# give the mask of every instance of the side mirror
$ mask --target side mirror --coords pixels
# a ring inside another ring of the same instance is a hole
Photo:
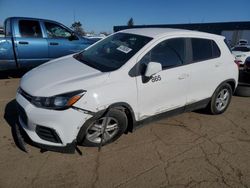
[[[76,33],[72,33],[68,38],[69,41],[78,40],[78,37],[74,34]]]
[[[150,77],[159,72],[162,71],[162,65],[160,63],[156,62],[149,62],[146,69],[145,74],[145,75],[143,76]]]

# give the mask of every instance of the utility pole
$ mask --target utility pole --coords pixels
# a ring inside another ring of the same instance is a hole
[[[75,8],[73,11],[73,20],[74,18],[73,22],[74,21],[73,23],[75,23]]]

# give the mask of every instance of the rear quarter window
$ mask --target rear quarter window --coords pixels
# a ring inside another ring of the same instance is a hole
[[[193,61],[194,62],[196,62],[203,61],[220,57],[221,53],[219,48],[217,44],[212,40],[207,39],[193,38],[191,40],[192,45]]]
[[[219,48],[217,44],[213,41],[211,39],[212,46],[213,56],[211,57],[216,58],[220,57],[221,53]]]

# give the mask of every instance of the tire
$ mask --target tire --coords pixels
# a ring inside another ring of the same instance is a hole
[[[250,84],[244,84],[246,83],[242,84],[239,84],[237,88],[236,87],[235,95],[245,97],[250,97]]]
[[[207,108],[207,109],[211,115],[212,114],[215,115],[224,113],[228,107],[230,103],[232,96],[232,89],[230,85],[226,83],[217,88],[213,95],[211,100]]]
[[[105,145],[113,142],[116,140],[126,131],[128,122],[126,114],[121,110],[115,109],[117,108],[111,108],[104,116],[94,120],[94,119],[85,123],[82,127],[78,134],[77,139],[78,144],[85,146],[92,147],[96,147],[100,146],[100,143],[102,135],[103,128],[106,121],[107,121],[107,125],[106,130],[104,135],[104,139],[102,145]]]

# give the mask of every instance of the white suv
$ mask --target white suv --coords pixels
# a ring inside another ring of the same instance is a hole
[[[159,118],[197,109],[206,108],[213,114],[223,113],[228,107],[232,94],[237,86],[238,74],[238,68],[230,51],[224,41],[224,37],[206,33],[192,31],[171,29],[149,28],[145,29],[130,29],[115,33],[91,46],[83,52],[53,60],[30,71],[21,79],[20,86],[16,98],[19,114],[19,123],[33,142],[41,148],[52,150],[56,150],[72,152],[76,144],[88,146],[96,146],[113,142],[125,132],[130,132],[138,126]]]

